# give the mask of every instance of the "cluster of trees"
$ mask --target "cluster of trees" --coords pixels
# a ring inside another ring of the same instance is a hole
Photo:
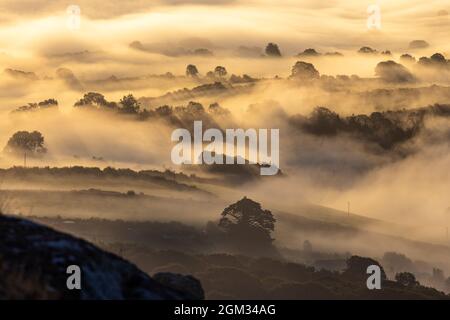
[[[71,167],[34,167],[30,168],[20,167],[14,167],[6,169],[0,169],[0,176],[6,175],[13,176],[17,178],[29,179],[33,176],[37,176],[58,177],[66,179],[77,176],[91,176],[97,179],[107,179],[116,178],[121,179],[126,178],[135,180],[146,181],[156,184],[163,185],[180,191],[187,190],[196,191],[194,190],[199,190],[196,186],[185,184],[188,182],[192,182],[192,179],[196,179],[195,175],[188,176],[182,173],[177,173],[170,170],[161,171],[155,170],[146,170],[136,171],[131,169],[107,167],[103,169],[96,167],[73,166]]]
[[[267,57],[282,57],[282,55],[281,51],[279,47],[276,43],[268,43],[265,49],[265,53]],[[297,57],[317,57],[323,55],[314,49],[312,48],[308,48],[303,51],[303,52],[298,54]],[[326,56],[342,56],[342,54],[338,52],[328,52],[324,54]]]
[[[449,70],[450,70],[450,60],[447,60],[445,56],[440,53],[436,53],[434,54],[428,58],[429,57],[421,57],[418,62],[418,65],[426,67],[432,67],[441,69],[443,68]]]
[[[414,276],[407,273],[399,273],[395,280],[383,279],[381,290],[368,290],[366,284],[368,263],[378,264],[374,259],[352,256],[347,262],[348,268],[341,273],[321,269],[317,270],[313,267],[272,258],[220,253],[200,254],[169,250],[158,250],[154,248],[118,244],[104,245],[106,249],[120,254],[135,263],[143,270],[150,274],[162,272],[172,272],[184,274],[191,274],[201,281],[207,299],[290,299],[294,300],[309,299],[449,299],[449,296],[432,288],[425,287],[414,281]]]
[[[382,80],[389,82],[412,82],[416,80],[414,76],[403,64],[410,66],[414,66],[431,67],[439,69],[450,70],[450,62],[442,53],[436,53],[429,57],[422,57],[417,61],[415,57],[408,53],[406,53],[401,55],[400,60],[401,64],[391,60],[380,62],[377,66],[375,72]],[[362,54],[378,54],[378,51],[369,47],[361,47],[358,52]],[[423,46],[428,46],[425,41],[423,44],[422,41],[413,42],[411,48],[419,48]],[[318,54],[312,49],[307,52],[305,50],[305,55],[314,55]],[[380,53],[388,56],[392,55],[390,51],[384,51]]]
[[[179,56],[203,56],[207,57],[215,55],[212,51],[206,48],[198,48],[191,50],[192,49],[179,48],[175,48],[177,49],[168,50],[164,50],[162,53],[168,56],[176,57]],[[130,42],[129,47],[136,50],[147,52],[151,52],[154,50],[149,48],[140,41],[135,40],[137,41]]]
[[[33,72],[27,72],[25,71],[8,68],[4,70],[4,74],[11,77],[12,78],[24,80],[29,80],[34,81],[39,80],[39,77]]]
[[[222,157],[222,163],[226,163],[228,158],[232,164],[227,165],[223,165],[215,163],[211,164],[203,164],[190,169],[198,170],[205,173],[209,176],[212,175],[220,178],[220,185],[226,185],[233,186],[264,179],[260,173],[262,168],[267,167],[270,165],[258,163],[250,163],[247,159],[237,156],[232,157],[221,154],[216,154],[212,151],[209,156],[216,158]],[[279,177],[283,177],[283,173],[280,168],[275,176]],[[204,159],[204,154],[209,152],[205,151],[200,155],[201,159]]]
[[[228,73],[225,67],[221,66],[216,66],[214,70],[212,71],[207,72],[206,76],[207,78],[215,80],[219,79],[224,79],[227,75]],[[191,64],[189,64],[186,68],[186,76],[189,77],[193,78],[197,78],[199,77],[199,73],[198,69],[195,65]]]
[[[208,96],[215,97],[219,95],[225,94],[238,91],[240,89],[236,89],[219,81],[215,81],[214,83],[209,83],[200,85],[190,89],[185,88],[174,91],[161,96],[152,98],[150,97],[144,97],[139,99],[139,101],[144,107],[154,108],[168,104],[171,104],[177,101],[195,100],[198,97],[203,97]]]
[[[21,112],[36,111],[51,108],[58,107],[58,101],[52,98],[50,98],[37,103],[28,103],[28,105],[26,105],[19,107],[12,112]]]
[[[256,57],[266,57],[279,58],[283,56],[278,44],[272,42],[268,42],[263,51],[261,47],[253,47],[241,46],[237,48],[237,52],[241,55]],[[214,56],[214,53],[210,50],[206,48],[198,48],[193,50],[181,48],[176,48],[178,49],[164,51],[163,53],[169,56],[198,56],[209,57]],[[329,56],[342,56],[341,52],[328,52],[324,54],[318,53],[315,49],[309,48],[298,54],[299,57],[304,56],[302,57]],[[130,48],[141,51],[152,51],[139,41],[133,41],[129,46]],[[368,47],[362,47],[359,52],[366,53],[376,53],[377,51]],[[192,76],[192,74],[196,74],[195,69],[191,69],[189,73],[185,73],[189,76]],[[383,51],[384,54],[390,54],[390,51]],[[215,73],[210,71],[211,75]]]
[[[231,114],[228,110],[223,108],[217,103],[212,103],[207,109],[201,104],[192,100],[185,106],[181,106],[173,107],[166,104],[161,105],[153,109],[142,108],[141,103],[131,94],[124,96],[118,103],[107,101],[101,93],[89,92],[73,106],[80,108],[90,108],[102,110],[111,110],[120,114],[135,115],[139,120],[156,119],[163,119],[172,125],[190,129],[194,120],[202,120],[205,127],[212,128],[221,128],[214,118],[219,118],[225,121],[231,121]],[[159,103],[181,95],[187,98],[196,96],[206,92],[213,92],[223,89],[227,89],[220,83],[203,85],[189,90],[183,90],[168,94],[159,100]]]
[[[45,154],[47,152],[47,148],[44,145],[44,138],[42,134],[38,131],[34,131],[30,132],[26,131],[18,131],[11,136],[8,141],[3,151],[12,155],[23,155],[36,156]]]
[[[395,83],[414,82],[416,79],[410,71],[405,67],[401,64],[394,62],[396,61],[388,60],[390,61],[385,61],[378,63],[375,70],[375,74],[380,77],[383,81]]]
[[[85,94],[84,94],[83,98],[82,98],[77,102],[73,105],[76,107],[87,107],[104,108],[108,108],[113,109],[117,108],[117,104],[115,102],[111,102],[107,101],[103,95],[99,93],[94,92],[90,92]]]
[[[220,125],[214,120],[213,115],[221,114],[225,116],[229,114],[227,110],[222,108],[217,103],[211,104],[207,110],[203,106],[203,105],[197,102],[190,101],[186,106],[180,106],[174,107],[166,105],[158,107],[153,110],[147,111],[146,116],[148,118],[153,118],[162,119],[168,122],[169,124],[183,128],[187,128],[189,130],[193,128],[193,122],[197,120],[201,120],[204,126],[208,128],[220,128]]]
[[[125,96],[118,102],[111,102],[107,101],[103,95],[99,93],[93,92],[89,92],[84,95],[79,101],[74,104],[74,107],[87,107],[99,109],[106,109],[115,110],[121,113],[128,114],[138,114],[141,110],[140,104],[135,97],[131,94]]]
[[[362,46],[358,51],[358,53],[363,54],[367,54],[374,55],[379,53],[377,50],[367,46]],[[392,55],[391,51],[387,50],[381,52],[382,55],[390,56]]]
[[[318,52],[313,48],[310,48],[306,49],[297,55],[297,57],[319,57],[323,55],[326,56],[330,56],[339,57],[343,56],[343,54],[339,52],[327,52],[324,54]]]
[[[295,65],[292,68],[290,78],[291,79],[307,81],[311,80],[318,79],[320,78],[320,74],[316,69],[313,64],[301,61],[297,61]]]
[[[415,76],[403,65],[392,60],[381,61],[376,67],[375,74],[384,81],[392,83],[396,83],[413,82],[417,80]],[[320,74],[310,62],[298,61],[292,68],[290,78],[293,79],[307,80],[320,78]],[[450,60],[447,60],[444,55],[437,53],[429,57],[421,57],[417,63],[418,66],[442,68],[450,70]],[[270,43],[266,49],[266,55],[278,58],[281,54],[276,44]],[[216,79],[224,79],[227,70],[223,70],[218,66],[214,72],[208,72],[207,76]],[[400,58],[400,62],[405,64],[411,66],[416,64],[416,58],[408,54],[403,54]],[[297,56],[300,57],[313,57],[322,56],[315,49],[309,48]],[[191,77],[198,77],[198,69],[193,65],[189,65],[186,70],[186,74]],[[241,79],[233,75],[233,82],[237,83],[246,82],[252,82],[256,80],[246,75]],[[378,51],[369,47],[362,47],[358,52],[364,54],[377,54]],[[391,52],[387,50],[380,53],[383,55],[392,56]],[[332,53],[327,53],[324,55],[342,56],[337,52]]]
[[[382,79],[388,82],[412,82],[416,80],[416,79],[409,70],[402,65],[393,61],[385,61],[379,63],[376,68],[376,74]],[[400,56],[400,62],[411,67],[417,67],[434,68],[440,71],[450,71],[450,60],[446,59],[444,55],[440,53],[436,53],[428,57],[422,57],[417,61],[415,57],[407,53]]]
[[[371,141],[376,143],[385,149],[389,149],[397,144],[413,138],[423,126],[425,117],[428,115],[450,117],[450,106],[444,105],[438,105],[436,106],[423,108],[415,110],[385,111],[387,112],[374,112],[369,115],[354,115],[346,117],[342,117],[338,114],[324,107],[316,107],[309,117],[305,117],[301,115],[297,115],[290,118],[291,124],[311,134],[318,135],[336,135],[340,133],[347,133],[352,134],[356,137]]]

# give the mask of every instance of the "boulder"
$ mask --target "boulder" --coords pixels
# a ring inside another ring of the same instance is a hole
[[[27,220],[0,215],[0,278],[0,299],[72,299],[95,300],[99,299],[114,300],[133,299],[168,300],[203,299],[201,284],[194,278],[175,275],[171,276],[165,276],[171,280],[158,282],[129,262],[111,253],[104,251],[88,242]],[[67,272],[69,266],[79,266],[81,273],[81,289],[68,289],[67,280],[72,274]]]

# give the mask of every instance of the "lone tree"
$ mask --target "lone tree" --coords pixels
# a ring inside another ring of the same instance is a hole
[[[225,67],[221,66],[217,66],[214,71],[215,76],[220,78],[221,77],[225,77],[228,73]]]
[[[381,280],[383,281],[387,279],[386,273],[381,265],[377,261],[370,258],[357,256],[352,256],[346,261],[347,267],[343,272],[343,276],[356,279],[367,279],[367,268],[372,265],[376,265],[380,267],[381,271]]]
[[[276,57],[281,57],[281,53],[279,48],[277,44],[273,43],[269,43],[266,47],[265,52],[267,56]]]
[[[186,69],[186,76],[189,77],[195,78],[198,77],[199,72],[196,66],[191,64],[189,64]]]
[[[301,61],[297,61],[295,65],[292,68],[292,70],[290,78],[292,79],[305,80],[318,79],[320,76],[320,74],[316,69],[313,64]]]
[[[361,47],[358,51],[358,53],[363,54],[376,54],[377,52],[378,51],[372,48],[367,46],[363,46],[365,47]]]
[[[4,149],[5,152],[13,154],[41,155],[47,152],[47,150],[44,145],[44,137],[40,132],[36,131],[31,132],[25,131],[19,131],[14,133],[8,141]]]
[[[132,94],[128,94],[130,95],[124,96],[120,101],[121,106],[122,104],[121,112],[129,114],[134,114],[138,113],[140,109],[140,105],[138,101],[136,100]]]
[[[415,63],[416,62],[416,58],[409,54],[403,54],[402,56],[401,54],[400,60],[402,63],[411,64]]]
[[[262,209],[261,204],[254,201],[246,197],[225,208],[221,215],[222,217],[219,222],[219,227],[235,240],[242,245],[259,246],[264,246],[272,243],[271,233],[274,229],[276,220],[270,211]]]
[[[388,82],[395,82],[399,83],[406,82],[412,82],[416,79],[407,68],[402,65],[395,62],[391,60],[387,61],[379,62],[375,69],[375,74],[380,77],[383,81]]]

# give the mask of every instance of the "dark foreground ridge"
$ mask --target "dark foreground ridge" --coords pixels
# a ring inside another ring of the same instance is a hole
[[[115,255],[102,250],[85,241],[26,220],[0,215],[0,282],[0,299],[147,299],[156,300],[203,299],[203,290],[199,281],[192,277],[173,274],[155,275],[164,281],[158,281],[152,278],[127,261]],[[65,273],[69,265],[78,265],[81,270],[81,290],[69,290],[66,283],[71,274]]]

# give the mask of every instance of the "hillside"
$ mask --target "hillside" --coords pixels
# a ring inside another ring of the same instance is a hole
[[[154,300],[169,299],[202,299],[202,290],[198,281],[191,277],[172,275],[171,287],[162,284],[144,273],[131,263],[113,254],[106,252],[87,242],[26,220],[9,217],[1,215],[0,220],[0,272],[2,276],[0,280],[0,299],[88,299],[150,299]],[[77,265],[81,270],[81,290],[68,290],[66,283],[68,276],[66,269],[72,265]],[[186,289],[191,286],[191,290]]]

